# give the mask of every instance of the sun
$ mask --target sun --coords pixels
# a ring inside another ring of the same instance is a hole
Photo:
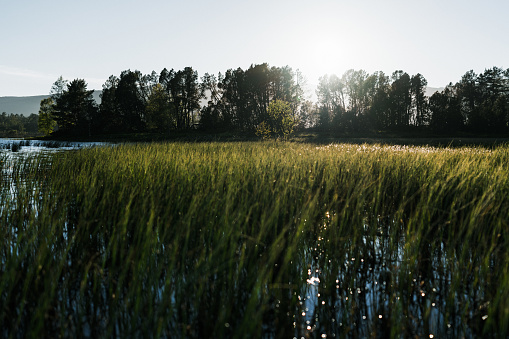
[[[308,38],[305,44],[306,48],[302,50],[298,62],[300,70],[308,76],[311,82],[315,82],[320,77],[326,74],[330,75],[335,74],[341,76],[345,70],[356,67],[355,57],[356,49],[354,45],[348,37],[337,36],[332,32],[322,31],[322,34],[314,34]]]

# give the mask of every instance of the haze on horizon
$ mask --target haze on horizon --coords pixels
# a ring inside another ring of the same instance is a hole
[[[103,1],[93,0],[86,2],[20,0],[3,2],[0,14],[0,40],[3,46],[0,58],[0,96],[47,95],[53,82],[60,76],[70,80],[80,78],[87,80],[89,89],[100,89],[110,75],[119,75],[124,69],[139,70],[143,73],[159,72],[164,68],[180,70],[189,65],[198,71],[200,77],[206,72],[216,74],[231,68],[247,68],[252,64],[268,63],[272,66],[288,66],[300,70],[307,79],[310,92],[314,92],[319,77],[325,74],[342,75],[347,69],[363,69],[369,72],[382,71],[389,75],[398,68],[410,74],[422,73],[430,87],[441,87],[459,81],[462,75],[472,68],[477,74],[493,66],[507,68],[509,21],[506,17],[509,12],[509,2],[505,0],[489,0],[482,2],[452,0],[444,1],[413,2],[398,0],[332,1],[318,0],[313,2],[261,0],[251,4],[230,0],[182,2],[157,0],[137,1]]]

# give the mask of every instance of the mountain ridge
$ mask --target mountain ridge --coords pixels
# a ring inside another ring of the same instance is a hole
[[[25,116],[29,116],[31,114],[38,114],[41,100],[48,98],[51,95],[47,95],[25,96],[6,96],[0,97],[0,114],[4,112],[8,114],[20,114]],[[97,104],[100,104],[101,100],[100,98],[101,90],[94,90],[93,97]]]

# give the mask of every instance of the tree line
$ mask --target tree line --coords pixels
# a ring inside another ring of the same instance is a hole
[[[461,132],[474,134],[507,133],[509,125],[509,70],[493,67],[478,75],[470,70],[455,84],[450,83],[443,91],[435,93],[428,98],[425,94],[427,81],[420,73],[412,76],[402,71],[395,71],[390,77],[381,72],[368,74],[364,71],[349,70],[340,78],[334,75],[321,77],[317,90],[319,119],[318,124],[321,128],[338,130],[343,132],[380,131],[410,131],[419,129],[438,134],[454,134]]]
[[[422,130],[427,133],[440,134],[453,134],[463,132],[473,134],[507,133],[509,129],[509,70],[494,67],[479,74],[469,71],[455,85],[451,83],[442,91],[426,97],[427,80],[421,74],[411,75],[400,70],[394,72],[389,76],[381,72],[369,74],[362,70],[349,70],[340,77],[333,75],[320,77],[316,91],[317,103],[305,99],[305,80],[301,73],[288,67],[271,67],[267,63],[250,66],[247,70],[231,69],[217,75],[206,73],[200,78],[195,70],[188,66],[182,70],[164,69],[159,73],[143,74],[138,71],[125,70],[118,76],[110,76],[103,86],[100,105],[95,102],[83,78],[69,82],[60,77],[52,86],[49,98],[42,101],[39,116],[39,129],[46,134],[53,132],[88,135],[97,134],[147,132],[170,133],[177,130],[201,129],[210,132],[236,131],[263,135],[276,130],[286,135],[295,129],[314,128],[318,131],[331,131],[343,135],[373,134]]]
[[[272,101],[281,100],[289,103],[292,107],[291,114],[295,121],[305,124],[311,111],[311,103],[303,100],[303,91],[298,82],[303,80],[302,75],[288,67],[270,67],[266,64],[253,65],[247,70],[231,69],[217,76],[207,73],[199,79],[197,72],[190,67],[178,71],[163,69],[159,74],[155,72],[145,75],[138,71],[125,70],[118,76],[110,76],[103,86],[100,106],[95,103],[85,81],[78,79],[68,82],[60,77],[53,85],[48,99],[41,101],[40,118],[41,132],[50,133],[56,129],[61,133],[98,134],[109,133],[156,132],[167,132],[200,128],[210,132],[232,130],[253,132],[261,123],[270,118],[267,109]]]
[[[38,114],[30,114],[29,116],[25,116],[21,114],[16,114],[3,112],[0,115],[0,135],[3,137],[16,137],[14,138],[36,136],[38,135]]]

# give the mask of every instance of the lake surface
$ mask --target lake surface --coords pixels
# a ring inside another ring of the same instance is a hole
[[[62,150],[68,150],[77,149],[85,147],[89,147],[107,145],[107,143],[101,142],[74,142],[62,141],[40,140],[30,140],[10,139],[0,138],[0,152],[5,153],[10,153],[8,152],[23,154],[27,154],[41,152],[48,152]]]

